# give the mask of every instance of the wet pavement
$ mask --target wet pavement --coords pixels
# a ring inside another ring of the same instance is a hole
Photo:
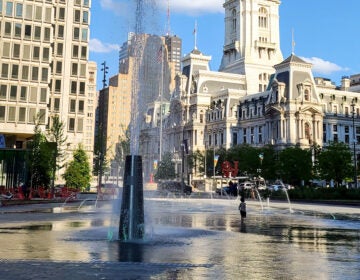
[[[360,208],[323,205],[284,203],[247,201],[248,218],[242,223],[237,208],[239,203],[238,199],[186,198],[166,198],[146,197],[145,202],[146,237],[142,241],[124,243],[117,241],[119,200],[96,202],[92,200],[69,203],[23,205],[0,207],[0,235],[2,242],[0,249],[0,279],[359,279],[360,271]]]

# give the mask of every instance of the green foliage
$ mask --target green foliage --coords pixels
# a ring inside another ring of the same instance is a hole
[[[351,177],[353,170],[352,158],[352,154],[349,147],[344,143],[331,142],[330,144],[321,151],[317,158],[318,162],[320,177],[329,181],[329,180],[334,179],[338,186],[340,185],[343,180],[347,177]]]
[[[67,140],[67,138],[65,135],[65,126],[63,122],[60,119],[58,115],[55,115],[51,117],[51,124],[52,124],[48,132],[48,140],[55,143],[54,158],[55,156],[55,171],[60,169],[63,168],[63,162],[65,155],[64,151],[64,147],[63,147]]]
[[[314,200],[360,200],[360,189],[347,189],[346,187],[326,188],[303,187],[299,187],[288,191],[291,200],[298,200],[296,199]],[[281,195],[280,191],[277,195],[277,196]]]
[[[154,177],[156,180],[165,179],[173,179],[176,177],[175,168],[175,163],[171,160],[173,159],[171,153],[165,153],[163,156],[161,161],[159,162],[157,171]]]
[[[68,187],[74,188],[81,191],[85,191],[89,185],[91,180],[90,169],[90,164],[87,156],[80,144],[76,151],[75,149],[73,156],[73,160],[69,164],[63,176],[65,180]]]
[[[27,162],[29,167],[30,179],[29,185],[33,187],[43,186],[48,188],[50,185],[53,172],[53,167],[52,163],[54,158],[54,147],[51,143],[47,141],[45,134],[41,131],[40,126],[40,117],[39,115],[35,118],[35,122],[34,135],[32,141],[28,144],[29,150],[27,154]]]
[[[280,151],[279,156],[280,165],[279,172],[279,178],[290,184],[295,185],[300,185],[302,180],[307,181],[312,178],[312,168],[311,151],[302,149],[298,147],[291,147]]]
[[[199,151],[200,150],[197,150],[187,157],[188,162],[188,166],[190,169],[194,169],[195,174],[199,173],[202,174],[204,173],[204,162],[205,158],[204,157],[204,153]]]
[[[125,137],[119,139],[119,141],[116,145],[115,151],[115,155],[114,159],[120,169],[120,170],[124,170],[125,166],[125,160],[127,155],[130,155],[130,131],[129,127],[124,131]]]

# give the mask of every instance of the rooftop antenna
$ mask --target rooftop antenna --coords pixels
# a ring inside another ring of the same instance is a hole
[[[171,35],[171,31],[170,16],[170,0],[168,0],[167,11],[167,28],[166,35],[169,36]]]
[[[193,33],[194,37],[194,49],[197,50],[197,21],[195,21],[195,25]]]
[[[294,29],[292,29],[292,55],[296,54],[295,53],[295,46],[294,33]]]

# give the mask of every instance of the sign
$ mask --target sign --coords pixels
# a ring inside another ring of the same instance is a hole
[[[214,155],[214,167],[216,167],[219,157],[219,155]]]
[[[155,171],[158,167],[158,160],[154,160],[153,164],[153,168]]]
[[[0,148],[5,148],[6,147],[5,138],[3,134],[0,134]]]

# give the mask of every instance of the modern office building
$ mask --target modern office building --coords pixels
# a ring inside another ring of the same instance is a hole
[[[43,131],[51,127],[51,116],[58,115],[65,126],[65,134],[67,141],[64,148],[67,153],[66,158],[70,160],[75,149],[82,143],[91,159],[93,151],[93,134],[95,113],[96,65],[88,61],[89,53],[90,0],[66,0],[6,1],[0,0],[0,134],[4,140],[6,148],[26,149],[26,141],[31,141],[34,131],[34,119],[38,117]],[[57,176],[61,179],[60,175],[63,170]]]
[[[175,36],[161,36],[145,34],[136,35],[130,32],[127,41],[123,43],[119,53],[119,74],[110,79],[109,86],[100,91],[99,102],[99,112],[100,122],[106,137],[104,149],[106,149],[106,156],[108,161],[112,162],[116,156],[116,148],[122,138],[123,140],[125,131],[129,126],[135,111],[130,107],[135,106],[140,115],[140,119],[139,130],[141,130],[139,137],[139,152],[143,157],[144,172],[148,179],[152,171],[154,161],[160,158],[161,141],[159,137],[160,133],[159,129],[162,118],[168,111],[168,106],[171,95],[175,88],[175,77],[180,69],[181,61],[181,39]],[[114,162],[111,166],[118,166]],[[131,100],[134,95],[136,100]]]

